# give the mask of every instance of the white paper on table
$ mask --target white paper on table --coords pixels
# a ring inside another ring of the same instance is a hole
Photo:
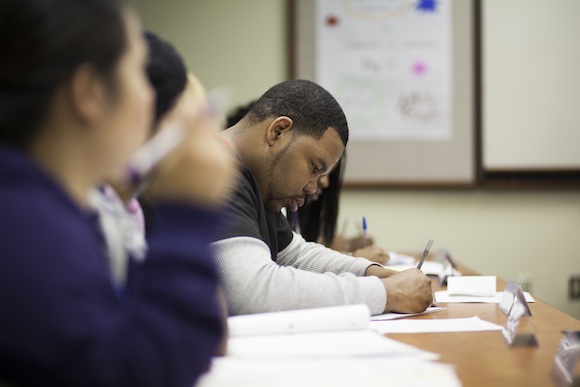
[[[423,266],[422,264],[421,271],[426,275],[437,276],[444,271],[444,267],[443,263],[439,262],[431,261],[424,261]],[[396,271],[402,271],[418,267],[416,264],[402,264],[400,265],[390,265],[384,266],[385,268]],[[461,273],[454,269],[453,270],[453,276],[461,276]]]
[[[228,333],[230,337],[254,335],[263,335],[304,332],[358,330],[366,330],[370,317],[370,311],[367,305],[362,304],[315,308],[234,316],[228,318]]]
[[[495,295],[496,289],[496,276],[461,276],[457,277],[448,277],[447,282],[447,291],[450,296],[468,296],[491,297]]]
[[[378,321],[393,320],[420,315],[432,313],[448,309],[445,307],[428,307],[424,312],[416,313],[387,313],[379,315],[372,316],[370,321]]]
[[[389,259],[386,265],[386,266],[403,265],[416,265],[416,259],[415,257],[402,254],[392,251],[390,251],[389,253],[388,251]]]
[[[479,317],[475,316],[470,318],[446,319],[418,319],[386,321],[371,321],[370,325],[370,329],[382,334],[389,333],[429,333],[452,332],[467,332],[490,331],[501,331],[504,327],[487,321],[481,320]]]
[[[436,302],[445,303],[500,303],[502,299],[504,292],[500,291],[495,292],[494,296],[490,297],[472,296],[455,296],[449,295],[448,291],[436,291],[435,296]],[[527,292],[523,292],[527,302],[535,302],[534,298]]]
[[[228,341],[227,355],[242,358],[260,358],[264,359],[287,358],[345,357],[356,356],[389,356],[402,357],[411,356],[429,360],[437,359],[439,355],[419,349],[409,345],[387,338],[369,330],[361,330],[357,331],[323,332],[276,335],[232,337]]]
[[[457,387],[462,386],[452,365],[435,362],[428,362],[410,358],[401,359],[390,357],[381,357],[313,359],[243,359],[227,357],[221,357],[213,360],[210,370],[200,378],[195,387],[217,387],[240,386],[265,387],[318,387],[322,386],[345,387],[359,386],[372,387],[382,387],[388,384],[415,387],[423,387],[440,386]]]

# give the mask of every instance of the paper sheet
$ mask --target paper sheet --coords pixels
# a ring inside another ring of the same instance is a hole
[[[388,252],[389,257],[389,261],[387,262],[386,266],[403,265],[416,265],[416,259],[415,257],[402,254],[393,251],[389,251],[391,252]]]
[[[260,358],[264,359],[287,358],[347,357],[356,356],[385,356],[406,357],[411,356],[431,360],[438,358],[437,354],[421,350],[412,346],[387,338],[369,330],[360,330],[358,331],[324,332],[275,335],[234,337],[229,339],[227,352],[228,356],[244,358]]]
[[[370,311],[367,305],[359,304],[330,307],[315,308],[235,316],[228,318],[228,332],[230,337],[304,332],[355,330],[367,329],[370,316]]]
[[[502,299],[504,291],[500,291],[496,292],[494,296],[490,297],[472,296],[455,296],[449,295],[448,291],[436,291],[435,296],[436,302],[445,303],[500,303]],[[524,292],[525,297],[527,302],[536,302],[529,292]]]
[[[296,359],[272,360],[240,359],[226,357],[214,359],[210,371],[201,377],[196,387],[224,387],[228,386],[277,387],[320,387],[324,386],[343,387],[361,386],[370,387],[383,387],[387,385],[394,385],[410,387],[429,387],[436,386],[457,387],[462,386],[453,367],[446,364],[421,361],[414,359],[397,359],[393,357],[336,359]]]
[[[444,271],[444,266],[442,263],[433,261],[425,261],[421,267],[421,271],[426,275],[437,276]],[[402,271],[407,270],[412,268],[416,268],[417,264],[404,264],[400,265],[393,265],[383,266],[387,269],[398,271]],[[457,270],[453,269],[453,276],[462,276]]]
[[[420,315],[432,313],[448,309],[445,307],[428,307],[424,312],[416,313],[389,313],[377,315],[371,317],[371,321],[378,321],[393,320]]]
[[[382,334],[389,333],[430,333],[453,332],[467,332],[490,331],[501,331],[504,327],[482,320],[479,317],[475,316],[470,318],[448,319],[415,319],[388,321],[371,321],[370,325],[370,329],[374,330]]]

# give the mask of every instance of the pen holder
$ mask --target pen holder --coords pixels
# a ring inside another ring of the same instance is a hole
[[[565,331],[559,347],[554,359],[551,375],[552,379],[557,386],[562,387],[566,387],[571,386],[576,387],[580,386],[580,331]]]
[[[536,347],[539,346],[531,321],[531,316],[519,315],[521,316],[515,316],[516,313],[512,312],[508,317],[506,325],[502,331],[502,333],[506,342],[510,347],[527,346],[532,346]],[[511,309],[514,311],[519,307],[515,307]]]
[[[521,346],[539,346],[531,320],[532,315],[520,285],[510,280],[498,308],[507,315],[507,320],[506,325],[502,331],[503,336],[507,343],[510,347]]]
[[[502,298],[498,306],[501,311],[507,316],[508,316],[511,309],[513,305],[519,291],[521,291],[521,287],[517,283],[510,279],[502,296]]]

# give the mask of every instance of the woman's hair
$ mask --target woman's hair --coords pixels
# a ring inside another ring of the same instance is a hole
[[[0,142],[25,148],[36,135],[41,123],[45,119],[54,94],[57,88],[68,82],[80,65],[89,64],[106,81],[112,92],[116,90],[115,68],[127,45],[125,21],[126,6],[119,0],[0,0]]]
[[[186,66],[182,58],[175,48],[168,42],[151,32],[146,32],[145,37],[149,51],[147,67],[147,72],[148,78],[156,94],[156,99],[154,119],[153,125],[155,126],[164,114],[168,112],[174,105],[179,96],[184,90],[188,82]]]
[[[252,107],[257,100],[252,100],[244,105],[240,105],[228,114],[226,118],[225,128],[228,128],[238,123],[241,119],[245,117]]]
[[[343,181],[344,167],[346,156],[346,151],[333,170],[329,173],[329,184],[327,188],[322,190],[318,200],[306,204],[298,210],[298,217],[301,233],[305,240],[313,242],[320,242],[327,246],[331,245],[335,237],[338,217],[340,193]],[[293,217],[289,217],[292,228],[296,230],[296,225],[294,224]]]
[[[145,32],[145,37],[148,48],[147,76],[150,83],[156,96],[155,110],[154,119],[152,123],[153,129],[155,129],[162,117],[175,106],[177,99],[183,92],[187,85],[188,81],[187,69],[181,56],[175,48],[168,42],[151,32]],[[145,198],[140,197],[139,201],[143,211],[145,219],[145,234],[149,235],[156,226],[157,222],[157,215],[155,207],[152,203]]]

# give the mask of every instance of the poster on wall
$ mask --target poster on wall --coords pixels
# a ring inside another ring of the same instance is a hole
[[[351,139],[355,141],[449,141],[453,138],[452,121],[452,22],[449,0],[315,0],[315,26],[314,30],[315,80],[333,94],[344,109],[349,125]]]

